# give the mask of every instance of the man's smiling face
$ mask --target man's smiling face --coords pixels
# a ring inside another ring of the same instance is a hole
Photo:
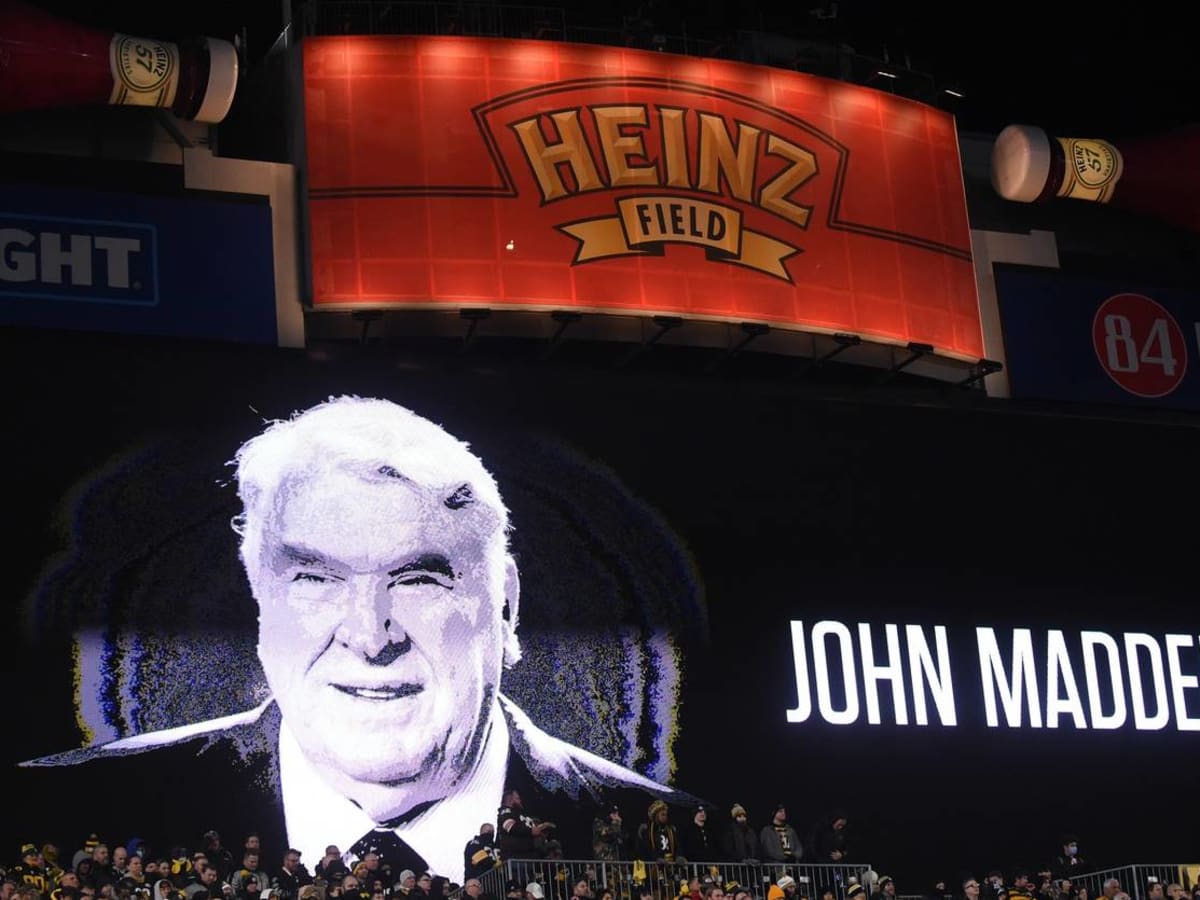
[[[247,560],[247,570],[260,610],[259,657],[285,722],[310,760],[360,782],[398,784],[443,775],[452,779],[470,764],[498,686],[510,627],[503,614],[507,584],[515,585],[515,572],[493,515],[479,505],[447,502],[450,490],[420,486],[389,469],[363,473],[335,467],[297,473],[281,484],[260,531],[257,560]]]

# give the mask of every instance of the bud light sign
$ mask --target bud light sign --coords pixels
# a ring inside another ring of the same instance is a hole
[[[1125,279],[1086,276],[1061,271],[1011,265],[995,266],[998,301],[1004,336],[1006,363],[1012,396],[1098,403],[1200,409],[1200,296],[1189,291]]]
[[[79,300],[103,303],[155,305],[158,301],[156,229],[149,225],[72,219],[38,218],[0,213],[0,294],[16,297]]]
[[[164,194],[71,190],[23,185],[0,185],[0,325],[167,336],[272,344],[278,342],[271,208],[265,197],[185,190]]]

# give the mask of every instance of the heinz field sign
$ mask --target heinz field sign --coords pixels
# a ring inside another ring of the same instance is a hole
[[[884,93],[788,71],[625,49],[526,41],[433,37],[309,39],[304,46],[308,189],[314,305],[317,309],[466,305],[675,315],[857,334],[870,341],[928,343],[944,355],[975,359],[983,354],[954,119],[943,112]]]

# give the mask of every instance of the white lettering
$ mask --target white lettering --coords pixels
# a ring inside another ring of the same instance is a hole
[[[1142,633],[1128,633],[1124,636],[1135,726],[1139,730],[1160,730],[1166,726],[1170,715],[1161,649],[1158,644],[1150,635]],[[1149,652],[1155,699],[1155,712],[1153,716],[1149,715],[1146,708],[1146,699],[1143,689],[1142,677],[1137,648],[1143,648]]]
[[[942,725],[956,726],[956,712],[952,679],[949,666],[949,650],[945,626],[935,626],[934,632],[938,658],[936,668],[922,628],[916,625],[907,625],[906,632],[916,725],[928,725],[925,688],[929,687]]]
[[[130,270],[130,255],[141,252],[141,241],[137,239],[97,236],[94,240],[94,247],[105,254],[106,260],[107,286],[111,288],[129,289],[131,285]]]
[[[1187,699],[1184,693],[1186,689],[1195,689],[1200,686],[1200,679],[1195,675],[1183,675],[1179,651],[1185,647],[1192,648],[1193,640],[1190,635],[1170,634],[1165,637],[1167,652],[1167,659],[1173,695],[1177,729],[1181,731],[1200,731],[1200,718],[1189,717],[1187,713]]]
[[[14,245],[28,249],[33,243],[36,237],[29,232],[14,228],[0,229],[0,280],[11,282],[28,282],[36,280],[36,256],[34,252],[13,250]]]
[[[1046,728],[1058,728],[1058,716],[1064,712],[1072,717],[1075,727],[1079,729],[1087,729],[1081,699],[1073,672],[1062,630],[1051,630],[1048,634],[1048,644],[1049,656],[1047,671],[1046,702]],[[1065,696],[1060,695],[1058,689],[1061,684],[1065,690]]]
[[[70,267],[71,273],[70,284],[76,286],[92,286],[92,242],[90,236],[73,234],[64,236],[51,232],[41,232],[40,239],[41,282],[52,284],[63,284],[63,267]],[[64,249],[62,238],[66,237],[70,247],[69,251]]]
[[[807,665],[807,655],[804,638],[803,622],[794,620],[790,622],[791,630],[794,668],[797,692],[797,706],[786,711],[786,718],[789,723],[802,723],[810,717],[812,706],[810,684]]]
[[[820,621],[812,629],[813,657],[819,710],[827,722],[840,725],[851,724],[857,720],[859,713],[857,678],[853,659],[852,638],[849,630],[843,623],[831,621]],[[845,691],[845,709],[837,710],[833,707],[826,652],[826,638],[832,635],[836,638],[839,645],[843,684]]]
[[[1081,633],[1085,674],[1088,692],[1091,727],[1095,729],[1117,729],[1125,723],[1127,715],[1124,685],[1120,662],[1120,650],[1115,639],[1103,632],[1085,631]],[[1104,714],[1097,669],[1096,652],[1097,647],[1103,647],[1108,663],[1109,675],[1113,701],[1113,711],[1111,715]]]
[[[1042,726],[1040,705],[1033,661],[1032,635],[1030,629],[1013,629],[1013,665],[1011,677],[1005,679],[1005,671],[993,628],[977,627],[977,639],[987,721],[988,727],[999,727],[995,693],[1000,692],[1007,725],[1011,727],[1020,727],[1022,723],[1022,707],[1028,706],[1030,726],[1037,728]]]
[[[859,634],[863,671],[863,686],[866,700],[868,723],[878,725],[881,721],[879,695],[879,681],[890,681],[896,725],[908,725],[907,707],[902,676],[903,672],[898,627],[894,624],[885,625],[889,664],[881,665],[875,662],[870,627],[867,623],[859,623]]]

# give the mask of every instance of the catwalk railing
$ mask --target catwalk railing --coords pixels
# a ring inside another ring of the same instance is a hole
[[[576,881],[585,877],[592,885],[598,900],[606,889],[612,891],[614,900],[636,899],[640,890],[648,887],[655,897],[664,900],[678,896],[682,882],[710,877],[724,888],[736,883],[751,890],[757,897],[766,897],[768,886],[787,874],[793,877],[799,885],[798,895],[816,900],[827,887],[840,900],[844,898],[847,890],[871,868],[869,863],[839,864],[774,863],[682,862],[665,863],[630,861],[608,862],[593,860],[518,860],[506,860],[502,865],[488,872],[480,879],[484,894],[497,898],[505,896],[507,883],[516,882],[524,889],[529,883],[541,884],[547,900],[569,900]]]
[[[1073,888],[1085,887],[1089,900],[1095,900],[1103,895],[1105,883],[1115,879],[1121,890],[1130,895],[1133,900],[1149,900],[1151,889],[1156,883],[1162,885],[1165,897],[1166,888],[1172,884],[1178,884],[1190,893],[1200,884],[1200,863],[1187,864],[1136,864],[1069,875]]]
[[[947,97],[961,94],[939,90],[931,74],[914,69],[906,58],[904,63],[859,52],[837,41],[796,38],[753,31],[717,32],[701,14],[658,22],[639,16],[619,16],[603,5],[570,12],[561,7],[496,2],[492,0],[306,0],[299,8],[299,30],[306,36],[339,35],[452,35],[547,40],[629,47],[710,58],[725,58],[799,71],[864,85],[937,105],[948,103]]]

